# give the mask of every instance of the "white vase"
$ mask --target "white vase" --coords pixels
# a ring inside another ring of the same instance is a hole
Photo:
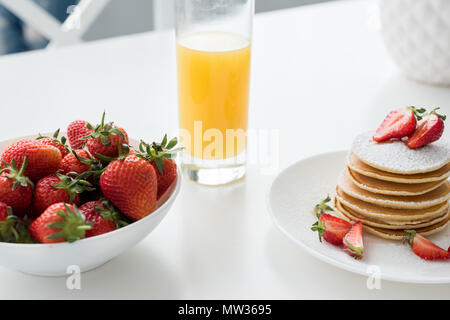
[[[418,81],[436,85],[450,86],[450,0],[380,0],[380,14],[383,37],[388,50],[403,73],[409,77]]]

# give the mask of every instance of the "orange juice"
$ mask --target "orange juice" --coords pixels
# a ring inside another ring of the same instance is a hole
[[[180,37],[177,42],[178,87],[179,109],[179,120],[180,128],[190,135],[190,141],[181,138],[187,153],[197,158],[210,160],[234,157],[245,149],[245,133],[247,129],[250,65],[251,47],[248,39],[234,34],[217,32],[204,32],[191,34]],[[240,139],[241,143],[229,139]],[[215,147],[211,148],[213,142]]]

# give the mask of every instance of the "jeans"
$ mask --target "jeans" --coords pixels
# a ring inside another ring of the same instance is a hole
[[[12,13],[0,4],[0,55],[21,52],[44,47],[49,43],[46,39],[38,39],[33,41],[26,38],[24,34],[24,23]],[[79,0],[32,0],[39,5],[61,22],[62,22],[68,17],[67,9],[69,6],[77,4]]]

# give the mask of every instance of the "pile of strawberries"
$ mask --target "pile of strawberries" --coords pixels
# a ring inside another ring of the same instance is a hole
[[[446,116],[437,113],[438,107],[427,113],[425,108],[418,109],[414,107],[407,107],[393,111],[388,114],[374,135],[373,140],[377,142],[381,142],[393,139],[408,139],[404,141],[410,149],[416,149],[436,141],[440,139],[444,131],[444,121],[446,120]]]
[[[59,130],[51,137],[40,137],[35,140],[21,140],[9,146],[1,156],[0,185],[0,241],[19,243],[46,243],[69,242],[110,232],[143,218],[156,210],[159,202],[163,200],[177,177],[177,166],[172,157],[178,150],[174,148],[177,143],[176,137],[169,141],[165,135],[161,143],[148,144],[142,140],[137,151],[129,145],[128,135],[125,130],[111,123],[105,123],[105,112],[100,123],[96,127],[85,121],[75,120],[67,127],[67,136],[70,148],[66,144],[66,137],[59,138]]]
[[[311,228],[312,231],[317,231],[319,235],[319,239],[322,243],[322,239],[336,246],[342,246],[348,254],[356,259],[361,259],[364,253],[363,238],[363,226],[361,221],[358,221],[353,224],[346,220],[337,217],[327,212],[332,212],[333,210],[327,203],[331,200],[329,196],[314,207],[313,213],[317,216],[318,220]],[[408,234],[404,238],[404,242],[409,243],[414,253],[423,259],[428,260],[446,260],[450,259],[450,247],[446,250],[438,246],[413,230],[404,230]]]

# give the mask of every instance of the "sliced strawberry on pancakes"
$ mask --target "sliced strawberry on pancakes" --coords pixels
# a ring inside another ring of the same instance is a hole
[[[420,121],[417,128],[413,134],[409,138],[407,144],[409,148],[414,149],[421,147],[436,141],[440,139],[444,131],[444,122],[447,116],[436,113],[437,108],[433,110]]]
[[[373,137],[373,140],[377,142],[382,142],[391,139],[398,138],[402,138],[410,135],[414,133],[417,124],[417,120],[421,120],[422,118],[420,114],[424,113],[426,110],[422,108],[417,110],[415,107],[407,107],[400,109],[396,110],[389,113],[380,126]]]

